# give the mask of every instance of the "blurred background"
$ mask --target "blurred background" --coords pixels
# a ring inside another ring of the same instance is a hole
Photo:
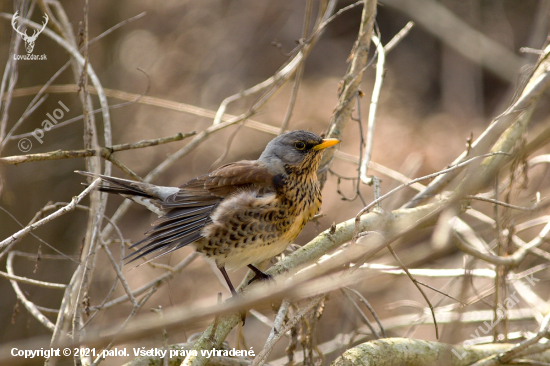
[[[390,0],[378,5],[377,23],[384,45],[412,19],[416,24],[409,33],[387,56],[386,71],[374,138],[373,161],[413,178],[445,168],[462,152],[471,133],[475,139],[506,106],[538,57],[536,51],[544,46],[548,33],[549,1],[458,0],[422,1],[412,10],[406,1]],[[104,88],[150,96],[216,111],[223,99],[269,78],[282,66],[302,35],[306,1],[200,1],[104,0],[89,2],[89,34],[91,39],[122,21],[147,12],[89,46],[89,59]],[[337,89],[348,67],[347,61],[357,36],[362,8],[358,6],[345,12],[332,21],[307,58],[289,129],[306,129],[319,134],[326,131],[338,98]],[[82,190],[83,178],[72,171],[85,169],[84,159],[65,159],[0,166],[0,240],[9,236],[25,225],[49,202],[68,202]],[[225,163],[242,159],[256,159],[273,135],[238,125],[219,131],[160,176],[154,183],[176,186]],[[111,111],[113,144],[119,144],[174,135],[179,132],[202,131],[212,124],[212,119],[150,105],[133,103]],[[33,54],[47,54],[47,60],[17,61],[17,83],[8,111],[3,110],[10,131],[35,95],[23,89],[45,84],[70,56],[43,33],[37,39]],[[215,303],[218,291],[229,296],[209,266],[200,258],[155,293],[141,312],[160,306],[164,308],[201,299]],[[330,173],[323,195],[323,218],[306,226],[296,243],[302,245],[333,224],[353,218],[364,205],[360,200],[348,201],[341,198],[354,196],[353,183]],[[421,296],[406,278],[383,276],[375,283],[361,283],[356,286],[383,318],[418,311],[395,302],[407,300],[424,304]],[[50,333],[18,304],[9,281],[0,278],[0,343]],[[395,248],[410,266],[461,267],[464,255],[454,248],[429,250],[430,229],[400,241]],[[37,237],[75,259],[81,247],[87,219],[86,211],[74,211],[34,231]],[[317,330],[319,344],[334,338],[339,333],[350,333],[362,323],[350,304],[339,292],[331,295]],[[16,275],[67,284],[77,265],[69,260],[33,260],[17,257],[14,263]],[[12,134],[17,135],[34,131],[61,102],[69,108],[65,120],[83,114],[76,92],[48,92],[47,98]],[[116,153],[117,158],[142,177],[189,141],[185,140],[164,145]],[[83,126],[81,120],[44,133],[42,145],[32,138],[31,153],[83,148]],[[292,89],[291,80],[252,119],[279,128],[286,113]],[[135,204],[119,224],[124,237],[136,243],[148,229],[154,215]],[[90,294],[92,305],[101,303],[116,277],[102,252],[98,264]],[[46,308],[57,309],[64,291],[21,285],[29,299]],[[248,347],[260,350],[270,329],[251,316],[243,330]],[[358,123],[350,120],[338,149],[348,154],[359,156],[360,132]],[[133,289],[146,284],[163,271],[145,266],[129,271],[123,268]],[[9,59],[13,31],[8,17],[0,20],[0,59],[4,66]],[[531,197],[535,191],[547,192],[550,181],[545,168],[535,168],[523,197]],[[84,1],[60,1],[77,35],[83,18]],[[363,74],[361,112],[365,124],[375,72],[372,66]],[[93,325],[108,324],[127,316],[130,307],[126,304],[103,311],[93,321]],[[55,254],[52,248],[28,235],[15,248],[30,253]],[[548,122],[548,95],[543,96],[529,129],[536,131]],[[357,176],[356,163],[336,158],[331,170],[344,178]],[[226,113],[241,115],[257,99],[258,93],[230,104]],[[416,193],[411,188],[383,203],[385,210],[396,209]],[[433,326],[421,326],[408,335],[423,339],[435,340]],[[175,265],[192,252],[184,248],[158,261]],[[0,156],[20,155],[17,138],[4,143]],[[70,67],[55,80],[52,85],[76,84]],[[183,342],[200,327],[169,335],[169,343]],[[398,185],[396,181],[375,171],[368,172],[381,177],[383,193]],[[12,15],[20,2],[0,1],[0,12]],[[444,326],[440,341],[453,342],[463,338]],[[112,215],[123,199],[109,196],[107,215]],[[43,11],[37,5],[30,19],[42,23]],[[284,357],[285,340],[276,347],[272,358]],[[367,202],[372,200],[372,188],[364,186],[360,189]],[[237,284],[246,272],[242,270],[229,274]],[[103,146],[101,116],[97,113],[98,137]],[[161,333],[152,336],[149,347],[161,344]],[[408,328],[397,328],[389,334],[403,336]],[[432,286],[446,286],[447,280],[433,280]],[[107,365],[122,363],[122,357],[105,361]],[[492,206],[474,205],[490,215]],[[529,322],[513,324],[520,330],[530,326]],[[119,284],[111,298],[124,294]],[[351,1],[339,1],[338,8],[350,5]],[[109,98],[110,106],[125,100]],[[227,154],[213,166],[230,143]],[[92,95],[95,108],[100,108],[96,95]],[[115,166],[112,174],[125,177]],[[2,258],[0,268],[4,271],[6,258]],[[26,53],[22,44],[17,54]]]

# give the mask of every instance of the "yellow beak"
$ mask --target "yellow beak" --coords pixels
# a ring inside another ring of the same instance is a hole
[[[340,141],[340,140],[332,138],[327,138],[329,139],[323,139],[323,142],[313,147],[312,150],[318,151],[335,145],[341,142]]]

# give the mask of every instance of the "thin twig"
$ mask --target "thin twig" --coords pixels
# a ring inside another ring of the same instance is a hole
[[[349,201],[354,201],[358,196],[364,206],[366,202],[361,193],[361,172],[360,168],[357,168],[357,177],[348,178],[336,173],[330,169],[329,170],[330,173],[338,177],[337,184],[337,193],[342,196],[342,200]],[[359,161],[358,165],[361,166],[362,164],[364,142],[364,138],[361,113],[361,107],[360,100],[361,96],[359,92],[358,92],[355,98],[356,100],[357,118],[351,116],[351,119],[358,122],[360,142],[359,145]],[[355,193],[351,198],[346,196],[340,189],[340,183],[341,179],[348,180],[352,180],[353,182]]]
[[[358,229],[360,218],[363,214],[383,200],[390,196],[394,193],[404,188],[417,182],[435,177],[439,175],[444,174],[450,171],[458,169],[465,165],[466,165],[477,159],[491,156],[500,155],[508,155],[507,153],[499,152],[490,153],[479,156],[474,157],[460,163],[438,172],[414,179],[393,189],[392,190],[376,199],[359,211],[355,218],[356,226],[356,230],[354,234],[354,243],[357,239],[357,236],[359,233]]]
[[[304,63],[301,63],[298,67],[295,75],[294,82],[288,107],[280,129],[280,134],[284,133],[288,127],[289,122],[294,108],[297,97],[300,84],[303,76],[304,68]],[[302,36],[301,40],[304,40],[308,38],[313,1],[311,0],[306,0],[306,8],[305,12],[303,25]]]
[[[217,115],[215,111],[188,104],[176,102],[160,98],[125,92],[118,90],[108,89],[104,89],[104,93],[108,97],[127,101],[127,103],[109,106],[111,109],[116,107],[135,103],[153,106],[190,114],[200,117],[213,118]],[[252,128],[256,130],[275,135],[279,134],[279,128],[255,120],[247,119],[244,123],[245,127]],[[46,88],[44,92],[53,93],[75,93],[78,89],[78,85],[72,84],[64,85],[53,85]],[[14,90],[13,96],[18,97],[32,95],[40,91],[42,85],[25,88],[21,88]],[[82,115],[75,118],[59,123],[51,128],[56,128],[61,124],[67,124],[82,119]],[[237,116],[225,113],[221,121],[224,122],[234,120]],[[10,137],[13,139],[23,137],[27,137],[32,134],[28,133]],[[90,93],[98,94],[93,86],[89,86]],[[97,109],[92,112],[97,114],[101,109]]]
[[[65,259],[69,260],[77,264],[79,263],[77,260],[65,254],[58,249],[54,246],[50,244],[31,232],[30,235],[32,236]],[[39,218],[41,218],[44,213],[45,212],[62,206],[58,203],[53,205],[47,204],[45,207],[38,211],[28,225],[35,223]],[[0,254],[0,260],[6,255],[17,242],[20,238],[17,240],[12,242],[4,248]],[[22,229],[26,227],[18,220],[8,211],[4,208],[0,206],[0,209],[10,216]]]
[[[529,347],[534,345],[538,343],[542,338],[550,336],[550,314],[546,315],[538,333],[535,336],[517,344],[511,349],[507,351],[484,359],[472,364],[472,366],[490,366],[509,363],[514,358],[522,355]]]
[[[97,178],[84,190],[77,196],[73,197],[73,198],[69,204],[42,219],[35,223],[31,224],[20,230],[14,234],[0,242],[0,249],[5,247],[13,242],[26,235],[37,228],[53,220],[74,209],[77,204],[87,195],[95,189],[99,184],[101,180]]]
[[[346,289],[342,288],[341,291],[343,295],[347,298],[357,311],[363,321],[368,327],[376,339],[380,339],[381,337],[380,336],[370,321],[367,317],[363,312],[359,306],[353,299],[345,290]]]
[[[402,262],[393,250],[390,244],[386,246],[394,258],[405,272],[409,278],[417,288],[430,308],[435,329],[435,333],[436,339],[439,339],[439,333],[438,326],[435,313],[433,306],[425,293],[419,285],[416,280],[409,271],[408,269]]]
[[[173,278],[175,274],[179,273],[198,257],[200,257],[198,253],[194,252],[187,257],[174,267],[173,271],[168,271],[154,279],[148,283],[139,288],[132,291],[132,295],[135,297],[140,295],[153,288],[156,286],[160,286]],[[129,299],[128,295],[122,295],[120,297],[105,303],[95,306],[90,306],[90,310],[94,310],[107,309],[125,302]]]
[[[496,205],[499,205],[504,207],[527,212],[531,212],[537,209],[537,204],[530,208],[523,207],[514,205],[494,199],[483,197],[471,195],[468,195],[463,198],[468,199],[476,200],[493,203]]]
[[[283,323],[287,315],[290,306],[290,302],[288,299],[284,299],[280,306],[270,331],[270,333],[265,343],[264,347],[270,344],[273,340],[275,336],[281,334],[281,330],[283,326]],[[285,331],[282,335],[286,335]]]
[[[9,57],[6,66],[0,86],[0,114],[1,112],[0,121],[0,145],[4,145],[4,139],[6,134],[8,119],[9,108],[12,100],[12,95],[17,79],[17,59]],[[16,54],[21,43],[22,38],[15,35],[16,33],[12,31],[12,34],[9,51],[9,55]],[[33,1],[27,15],[31,16],[35,4]],[[6,83],[7,87],[7,92],[6,89]]]
[[[414,25],[415,25],[413,21],[409,21],[387,44],[384,47],[385,54],[389,52],[406,37]]]
[[[1,271],[0,272],[0,276],[2,276],[10,280],[37,286],[46,288],[61,289],[65,289],[67,286],[64,284],[48,282],[40,281],[14,275]],[[12,252],[10,253],[14,253],[16,252]]]
[[[139,306],[135,298],[132,293],[131,289],[122,273],[120,268],[108,247],[102,242],[101,244],[106,253],[119,279],[120,280],[124,290],[129,298],[131,302],[134,307],[135,308]]]
[[[541,56],[537,67],[523,89],[519,98],[503,113],[495,118],[489,127],[472,143],[470,148],[463,152],[453,163],[453,165],[462,162],[469,156],[490,150],[500,136],[515,122],[521,118],[525,118],[525,113],[529,114],[536,105],[540,95],[545,91],[550,84],[550,72],[544,63],[545,57]],[[444,175],[442,175],[433,180],[424,190],[420,192],[407,203],[405,207],[415,207],[443,190],[460,172],[460,170],[456,170]],[[544,55],[550,54],[550,46],[546,46]]]
[[[126,150],[135,149],[164,144],[182,140],[189,137],[196,135],[195,131],[183,134],[182,132],[172,136],[149,140],[144,140],[134,143],[130,143],[115,145],[111,147],[103,147],[95,149],[72,150],[68,151],[57,150],[52,152],[13,156],[0,158],[0,165],[6,165],[19,164],[27,162],[32,162],[50,160],[66,159],[71,158],[79,158],[95,156],[100,156],[106,159],[110,158],[112,153]]]
[[[364,296],[358,291],[354,289],[347,287],[346,286],[346,290],[353,292],[367,308],[377,323],[380,329],[383,338],[387,338],[387,336],[384,328],[379,318],[374,310],[374,309]]]
[[[385,51],[377,35],[373,33],[372,37],[372,41],[376,47],[377,53],[376,76],[372,94],[368,117],[368,121],[366,146],[360,169],[361,181],[365,184],[371,184],[371,180],[367,176],[367,169],[371,158],[374,139],[374,130],[376,122],[376,116],[379,99],[384,77]]]
[[[151,288],[149,291],[141,300],[132,310],[123,323],[120,327],[120,331],[121,331],[126,327],[129,322],[138,312],[141,308],[150,298],[155,292],[158,288]],[[95,360],[94,359],[93,365],[97,365],[101,360],[103,356],[103,353],[99,354]],[[108,350],[113,346],[113,345],[116,338],[115,336],[112,341],[103,349]]]
[[[376,11],[377,1],[373,0],[364,0],[360,28],[356,42],[352,50],[350,66],[348,71],[342,80],[339,92],[339,98],[338,103],[332,116],[327,136],[333,138],[341,138],[345,127],[347,123],[351,118],[353,97],[358,93],[364,71],[368,63],[368,56]],[[335,149],[331,148],[324,152],[320,166],[320,169],[323,173],[333,159]],[[322,185],[326,179],[326,175],[322,174],[319,176]]]
[[[314,298],[291,319],[288,321],[278,334],[276,334],[267,342],[262,350],[255,358],[251,366],[262,366],[265,362],[267,357],[275,345],[282,336],[285,333],[291,329],[301,318],[315,307],[324,297],[324,295],[319,295]]]
[[[34,98],[29,104],[22,116],[15,125],[11,128],[2,144],[0,144],[0,150],[4,147],[8,140],[13,139],[27,137],[31,135],[31,133],[12,136],[13,133],[30,113],[37,107],[44,98],[42,96],[59,75],[71,64],[71,60],[69,60],[42,86],[39,87]],[[88,42],[88,46],[92,44],[124,25],[130,22],[138,19],[144,16],[147,12],[143,12],[133,17],[119,23],[99,35]],[[51,129],[61,127],[66,124],[84,118],[84,116],[82,115],[69,121],[65,121],[52,126]],[[38,89],[35,87],[19,89],[13,91],[17,94],[19,91],[24,90],[28,91],[31,89]],[[93,111],[92,113],[97,113],[102,111],[101,108]],[[115,105],[108,107],[111,109],[119,107]],[[0,93],[0,104],[3,99]],[[75,85],[75,92],[79,86]],[[126,105],[126,103],[124,103],[118,106]],[[94,92],[98,92],[93,87]]]
[[[55,327],[53,323],[47,318],[37,309],[36,305],[27,299],[21,290],[16,280],[10,279],[10,282],[18,299],[20,300],[31,315],[47,328],[51,331],[53,331]],[[13,258],[16,252],[9,252],[6,265],[7,271],[10,276],[14,276],[13,267]]]
[[[510,255],[502,256],[495,255],[491,253],[483,253],[467,243],[466,239],[460,230],[460,222],[454,217],[452,224],[455,236],[458,240],[454,242],[460,250],[477,258],[492,264],[497,265],[511,266],[514,267],[520,264],[528,253],[539,246],[544,243],[550,231],[550,222],[545,226],[537,236],[526,245],[521,245],[520,248]]]

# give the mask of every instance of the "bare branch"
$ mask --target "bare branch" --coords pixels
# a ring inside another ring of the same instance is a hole
[[[489,150],[505,132],[509,127],[515,124],[526,125],[534,108],[543,92],[547,89],[550,84],[550,72],[546,65],[547,59],[550,55],[550,45],[545,50],[544,54],[540,59],[535,71],[524,88],[519,98],[502,114],[493,120],[492,124],[471,144],[471,148],[461,154],[453,163],[453,165],[464,161],[468,156],[475,155]],[[408,202],[406,207],[413,207],[427,200],[443,190],[460,172],[460,170],[456,170],[440,176],[433,180],[423,191],[419,193]],[[505,150],[492,150],[495,151],[507,151]]]
[[[10,282],[18,299],[22,302],[31,315],[47,328],[53,332],[55,325],[47,318],[37,309],[36,305],[27,299],[21,290],[16,280],[10,279]],[[13,258],[16,253],[11,251],[8,255],[6,267],[7,267],[7,271],[10,276],[14,276],[13,265]]]
[[[30,232],[43,225],[57,218],[70,211],[72,211],[81,200],[98,186],[101,180],[98,178],[83,191],[79,195],[74,197],[69,204],[63,207],[51,214],[42,219],[37,222],[27,226],[9,237],[0,242],[0,249],[4,248],[13,242],[26,235]]]
[[[106,159],[110,158],[112,153],[126,150],[135,149],[169,143],[176,141],[180,141],[188,137],[196,135],[196,132],[190,132],[185,134],[179,133],[173,136],[156,139],[139,141],[140,142],[115,145],[111,147],[103,147],[96,149],[90,149],[66,151],[57,150],[52,152],[13,156],[0,158],[0,165],[21,164],[20,163],[73,158],[80,158],[94,156],[100,156]]]
[[[291,319],[287,322],[280,332],[269,338],[261,352],[255,357],[252,366],[262,366],[265,362],[267,357],[278,340],[296,324],[303,316],[314,308],[324,297],[324,295],[321,295],[314,298]]]
[[[365,184],[371,184],[371,180],[367,176],[367,169],[371,159],[374,137],[374,129],[376,121],[376,114],[385,71],[384,72],[385,60],[385,51],[377,35],[373,33],[372,40],[376,47],[377,53],[376,75],[369,111],[367,133],[366,146],[360,169],[360,173],[361,181]]]

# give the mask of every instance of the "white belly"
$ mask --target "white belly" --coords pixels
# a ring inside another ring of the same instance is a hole
[[[236,270],[251,264],[260,263],[277,255],[284,251],[290,243],[286,239],[263,246],[253,246],[245,248],[237,252],[238,249],[234,249],[228,257],[223,259],[225,263],[225,267],[230,270]]]

